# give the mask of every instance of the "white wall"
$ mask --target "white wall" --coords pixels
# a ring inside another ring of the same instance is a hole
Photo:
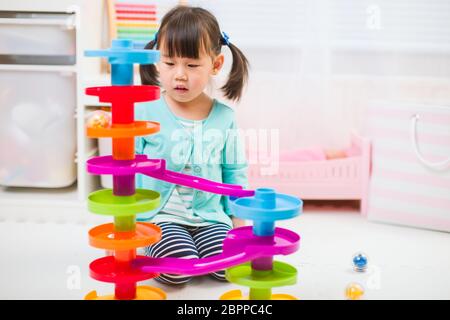
[[[298,148],[319,145],[331,147],[343,147],[349,142],[350,132],[353,128],[362,130],[365,120],[365,106],[373,99],[409,100],[418,103],[424,102],[450,105],[450,32],[450,2],[443,0],[374,0],[308,0],[286,1],[250,0],[243,3],[237,0],[221,1],[199,0],[194,2],[206,7],[215,13],[223,30],[229,34],[230,40],[244,51],[252,66],[248,88],[241,102],[236,108],[241,126],[247,128],[279,129],[281,148]],[[228,73],[225,69],[217,81],[219,87]],[[224,47],[228,61],[230,56]]]
[[[276,11],[260,6],[254,9],[255,3],[251,1],[239,4],[231,1],[191,1],[211,9],[217,16],[220,24],[229,35],[232,42],[238,45],[249,58],[251,66],[249,85],[240,103],[236,108],[240,126],[244,128],[280,129],[280,147],[285,148],[309,147],[317,144],[330,147],[343,147],[348,141],[351,128],[363,129],[365,105],[372,99],[406,99],[418,102],[431,102],[437,100],[442,104],[449,104],[450,54],[447,30],[450,24],[448,5],[441,0],[415,0],[411,2],[400,1],[394,6],[390,1],[378,0],[381,24],[379,30],[365,30],[365,25],[372,2],[349,0],[339,2],[343,7],[337,7],[337,3],[324,0],[281,1],[269,4],[276,6]],[[72,4],[80,5],[82,12],[81,30],[83,50],[110,46],[107,41],[106,8],[103,0],[22,0],[16,1],[0,0],[0,10],[63,10]],[[100,70],[100,59],[83,58],[82,63],[85,77],[95,77]],[[220,87],[228,74],[231,58],[225,47],[226,65],[223,72],[215,81],[215,88]],[[334,10],[334,25],[330,26],[330,10]],[[398,12],[404,12],[398,20],[394,19]],[[219,98],[221,93],[216,90],[212,93]],[[272,22],[266,17],[274,16]],[[298,17],[297,22],[291,17]],[[174,0],[165,1],[172,4]],[[256,1],[263,4],[267,1]]]

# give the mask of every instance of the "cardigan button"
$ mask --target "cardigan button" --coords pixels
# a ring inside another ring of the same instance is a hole
[[[201,168],[200,167],[196,165],[195,167],[194,165],[194,172],[196,173],[200,173],[201,172]]]

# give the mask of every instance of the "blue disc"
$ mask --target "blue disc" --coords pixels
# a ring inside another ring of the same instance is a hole
[[[160,54],[158,50],[135,49],[132,40],[119,39],[121,40],[113,40],[111,48],[103,50],[85,50],[85,56],[90,57],[103,57],[108,58],[109,64],[152,64],[158,62],[160,58]]]
[[[299,198],[286,194],[276,193],[274,189],[266,188],[259,188],[255,190],[255,196],[251,197],[242,197],[230,202],[231,209],[234,215],[239,218],[255,221],[268,222],[273,222],[280,220],[290,219],[300,214],[302,209],[303,203]]]

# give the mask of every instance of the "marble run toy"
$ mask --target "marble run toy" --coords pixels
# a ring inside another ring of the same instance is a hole
[[[282,228],[275,228],[275,220],[288,219],[297,216],[302,205],[301,200],[291,196],[275,193],[273,189],[261,188],[256,190],[255,196],[236,199],[231,203],[232,209],[236,216],[243,219],[254,221],[253,226],[237,228],[230,231],[223,243],[223,252],[217,256],[199,259],[155,258],[148,257],[136,259],[132,265],[146,272],[158,272],[193,275],[205,274],[226,268],[226,278],[231,282],[250,287],[249,299],[293,299],[288,295],[278,294],[272,295],[270,288],[295,284],[297,272],[295,268],[285,263],[273,261],[273,255],[288,255],[293,253],[298,249],[300,238],[296,233]],[[222,295],[222,299],[243,299],[242,294],[238,289]]]
[[[88,209],[95,214],[114,216],[114,222],[95,227],[89,231],[90,246],[114,251],[114,255],[97,259],[90,264],[90,275],[94,279],[115,284],[115,295],[99,296],[93,291],[86,295],[85,299],[165,299],[166,295],[162,290],[148,286],[137,286],[138,282],[154,278],[162,272],[191,275],[205,274],[226,268],[226,278],[231,282],[250,287],[249,297],[244,297],[238,289],[223,294],[221,299],[296,299],[288,294],[272,294],[272,287],[296,284],[297,270],[288,264],[272,260],[274,255],[288,255],[298,250],[300,237],[292,231],[275,227],[275,221],[293,218],[301,212],[302,200],[289,195],[276,193],[274,189],[264,188],[246,190],[238,185],[220,183],[168,170],[164,159],[150,159],[144,155],[134,155],[134,137],[153,134],[159,131],[161,125],[153,121],[134,121],[134,103],[159,99],[159,87],[145,85],[133,86],[133,63],[147,64],[156,63],[159,59],[159,52],[152,50],[135,50],[131,40],[113,40],[111,49],[87,52],[87,56],[107,57],[112,66],[112,86],[86,88],[86,94],[98,96],[100,101],[111,103],[112,121],[104,126],[87,124],[86,133],[91,138],[109,137],[113,139],[112,156],[94,157],[87,161],[87,172],[98,175],[108,174],[113,176],[113,188],[92,192],[88,198]],[[252,227],[244,227],[231,230],[224,241],[222,253],[212,257],[200,259],[156,258],[137,256],[135,249],[153,244],[161,240],[161,229],[154,224],[136,221],[136,215],[158,208],[161,196],[155,191],[135,188],[135,174],[143,174],[160,180],[201,190],[228,196],[231,208],[235,216],[254,222]]]

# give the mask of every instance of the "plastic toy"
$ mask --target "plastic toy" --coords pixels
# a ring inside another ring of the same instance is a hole
[[[144,271],[194,275],[204,274],[227,268],[225,277],[231,282],[251,287],[249,299],[292,299],[290,295],[271,295],[271,288],[275,287],[296,284],[296,269],[284,263],[273,261],[273,255],[286,255],[294,253],[299,247],[300,237],[295,233],[285,229],[275,227],[274,221],[292,218],[297,215],[302,204],[300,200],[294,197],[282,194],[276,194],[273,189],[257,189],[254,197],[240,198],[231,203],[232,209],[236,216],[245,219],[254,221],[254,227],[243,227],[231,230],[224,241],[222,253],[213,257],[198,259],[157,258],[142,258],[135,260],[134,265]],[[242,293],[238,290],[229,292],[223,295],[222,299],[243,299]]]
[[[165,299],[166,295],[162,290],[148,286],[136,286],[137,282],[153,278],[162,272],[192,275],[200,275],[227,268],[226,277],[229,281],[250,287],[249,299],[296,299],[289,295],[271,293],[272,287],[296,284],[297,270],[288,264],[272,260],[274,255],[288,255],[298,250],[300,237],[292,231],[275,227],[275,221],[293,218],[301,212],[302,200],[289,195],[276,193],[273,189],[244,190],[241,186],[214,182],[209,180],[168,170],[164,159],[150,159],[144,155],[134,155],[134,137],[156,133],[160,128],[159,122],[134,121],[134,103],[159,99],[159,88],[155,86],[132,86],[133,63],[155,63],[159,58],[159,52],[150,50],[134,50],[132,42],[127,40],[114,40],[111,49],[98,51],[88,51],[86,55],[107,57],[112,65],[112,86],[87,88],[86,94],[98,96],[101,102],[111,102],[112,121],[109,126],[97,125],[97,122],[88,122],[86,130],[88,136],[92,138],[109,137],[113,139],[113,151],[111,156],[95,157],[87,161],[87,171],[92,174],[109,174],[113,176],[113,189],[104,189],[91,193],[88,198],[88,209],[95,214],[114,216],[114,223],[97,226],[89,231],[89,241],[93,247],[114,251],[114,255],[97,259],[90,264],[90,274],[94,279],[115,284],[115,295],[99,296],[93,291],[86,295],[85,299]],[[237,217],[254,221],[253,227],[244,227],[231,230],[224,241],[222,254],[202,259],[152,258],[136,255],[136,248],[148,246],[160,240],[161,232],[159,227],[150,223],[136,222],[136,215],[158,208],[161,196],[155,191],[135,188],[135,174],[144,174],[160,180],[218,194],[229,196],[231,209]],[[222,295],[221,299],[245,299],[238,289]]]
[[[146,190],[135,189],[135,175],[118,175],[113,177],[113,189],[100,190],[91,194],[88,200],[88,209],[94,213],[114,216],[114,223],[102,225],[89,230],[89,241],[92,246],[103,249],[114,250],[114,255],[95,260],[90,265],[90,275],[96,280],[115,283],[115,295],[99,296],[93,291],[86,295],[85,299],[165,299],[166,295],[161,289],[145,286],[136,287],[137,282],[157,277],[157,273],[147,273],[130,267],[132,260],[136,258],[136,248],[149,245],[158,241],[161,236],[161,230],[154,225],[147,223],[136,223],[136,214],[157,208],[159,204],[160,197],[157,192]],[[133,50],[131,41],[118,40],[113,42],[111,49],[96,51],[87,51],[86,56],[96,56],[107,57],[111,65],[113,87],[93,88],[88,88],[85,93],[99,96],[102,102],[111,102],[112,119],[110,127],[95,126],[87,126],[87,135],[92,138],[109,137],[113,138],[113,152],[112,157],[115,161],[124,163],[133,161],[135,157],[134,150],[134,137],[138,135],[146,135],[159,131],[159,124],[148,122],[134,122],[134,102],[154,100],[159,98],[159,88],[150,86],[133,86],[133,63],[151,64],[159,60],[159,52],[144,50]]]
[[[362,272],[366,271],[367,267],[368,259],[366,255],[362,253],[358,253],[353,256],[353,262],[354,270],[358,272]]]
[[[360,284],[356,283],[352,283],[348,285],[345,292],[346,298],[350,300],[358,300],[362,297],[364,293],[364,289]]]

